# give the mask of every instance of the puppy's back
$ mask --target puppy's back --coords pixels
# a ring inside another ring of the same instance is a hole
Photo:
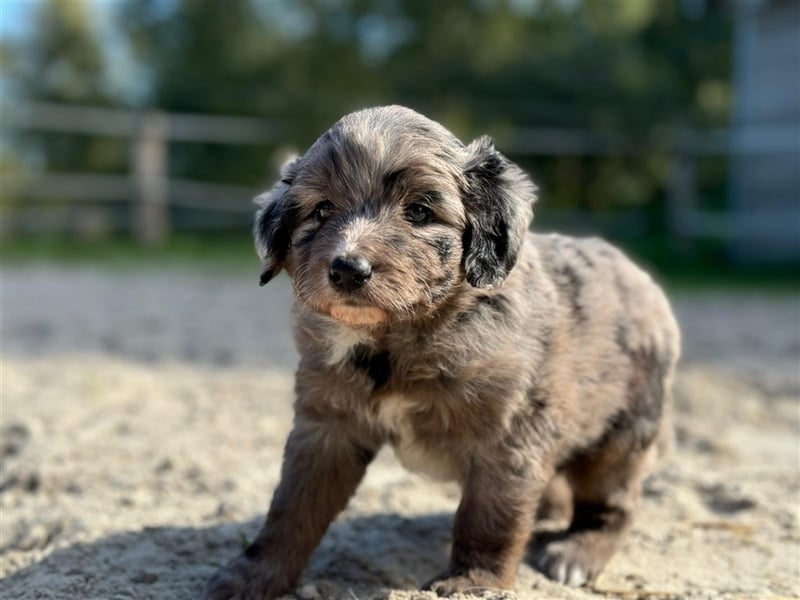
[[[562,302],[567,305],[573,325],[573,333],[579,337],[598,337],[608,339],[610,334],[619,350],[626,352],[647,348],[654,348],[673,364],[679,357],[680,339],[678,326],[665,295],[652,278],[615,247],[599,238],[577,238],[554,234],[539,235],[530,233],[529,240],[538,251],[542,266],[556,285]]]
[[[631,446],[647,446],[657,435],[663,438],[670,409],[669,391],[680,348],[679,329],[666,297],[655,282],[620,251],[599,238],[575,238],[559,235],[530,235],[528,241],[537,252],[544,275],[554,283],[565,320],[561,323],[560,348],[553,369],[556,387],[570,391],[563,396],[571,399],[563,405],[565,421],[572,423],[576,449],[590,447],[609,434],[610,430],[628,430]]]

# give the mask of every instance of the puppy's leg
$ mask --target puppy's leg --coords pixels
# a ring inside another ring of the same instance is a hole
[[[363,476],[367,465],[374,457],[374,450],[359,446],[340,431],[317,424],[308,424],[299,419],[286,444],[280,484],[275,492],[265,525],[244,553],[215,574],[207,585],[204,598],[208,600],[266,600],[278,597],[294,588],[309,557],[333,519],[344,508]]]
[[[614,552],[621,536],[630,524],[640,497],[641,482],[655,453],[655,445],[643,450],[626,451],[612,446],[594,453],[589,457],[581,457],[570,466],[567,473],[574,495],[574,515],[568,530],[562,534],[552,535],[543,534],[542,539],[536,543],[533,560],[536,567],[550,578],[569,585],[582,585],[594,579],[604,567]]]
[[[572,491],[568,482],[563,475],[558,474],[551,479],[546,488],[539,503],[536,516],[537,520],[569,521],[572,517],[573,507],[573,498]]]
[[[514,583],[516,572],[532,530],[535,513],[539,498],[548,478],[539,462],[532,456],[505,447],[485,449],[476,452],[463,491],[462,499],[456,514],[453,531],[453,544],[450,565],[447,570],[424,586],[443,597],[457,593],[485,589],[510,589]]]

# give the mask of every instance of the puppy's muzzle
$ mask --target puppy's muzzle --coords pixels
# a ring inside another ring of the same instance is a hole
[[[366,259],[360,256],[346,255],[335,258],[331,264],[329,272],[329,279],[333,287],[344,292],[352,292],[362,287],[370,278],[372,274],[372,266]]]

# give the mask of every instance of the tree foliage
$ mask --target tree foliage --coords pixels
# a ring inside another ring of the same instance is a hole
[[[106,57],[92,20],[92,3],[86,0],[77,0],[66,2],[53,0],[36,5],[33,13],[29,36],[20,42],[5,44],[3,54],[9,82],[15,96],[36,101],[112,106],[119,101],[109,92]],[[19,140],[21,148],[32,156],[35,163],[44,165],[50,171],[118,171],[124,163],[125,147],[118,140],[61,133],[27,134]]]

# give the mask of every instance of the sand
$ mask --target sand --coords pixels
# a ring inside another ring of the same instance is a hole
[[[129,267],[121,271],[47,265],[4,268],[2,278],[0,541],[0,597],[11,599],[195,599],[215,568],[234,556],[258,529],[278,477],[283,442],[291,424],[292,374],[296,358],[289,334],[289,288],[285,277],[259,290],[253,273],[174,266],[158,270]],[[551,583],[527,565],[521,566],[515,592],[462,598],[767,598],[800,596],[800,303],[798,296],[718,291],[675,294],[674,303],[685,334],[685,351],[676,386],[676,446],[647,483],[643,507],[633,529],[601,577],[590,588],[567,588]],[[345,512],[332,526],[306,572],[295,597],[353,600],[433,598],[414,589],[446,566],[452,517],[459,490],[403,471],[390,452],[382,452]]]

